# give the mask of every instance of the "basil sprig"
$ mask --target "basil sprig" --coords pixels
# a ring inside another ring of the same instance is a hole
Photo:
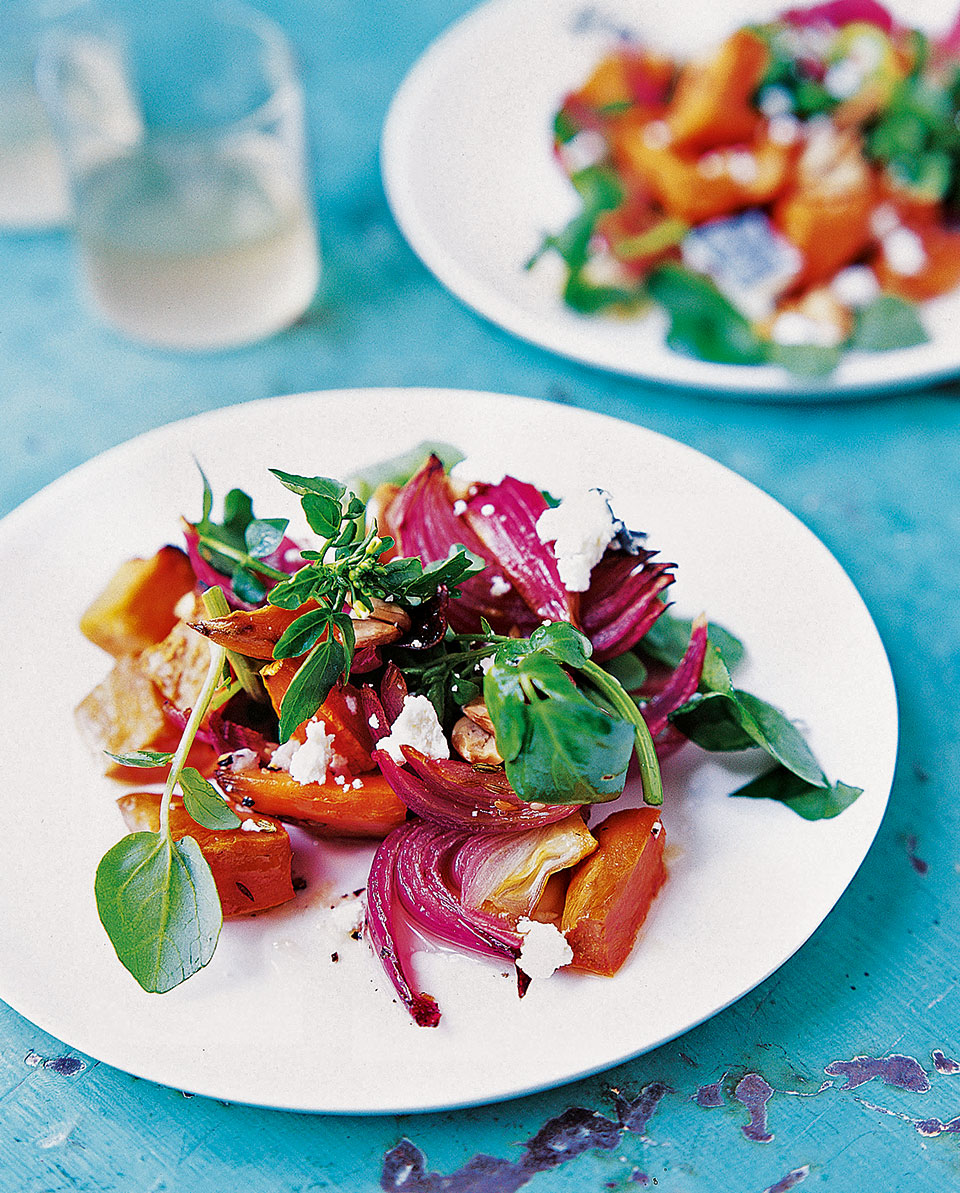
[[[593,662],[591,642],[566,622],[540,626],[528,639],[502,639],[483,681],[484,700],[495,728],[497,748],[504,760],[507,776],[520,798],[532,802],[583,804],[612,801],[622,792],[631,755],[637,751],[645,801],[653,805],[663,802],[658,761],[650,734],[633,700],[614,677]],[[568,672],[576,672],[577,684]]]
[[[862,790],[843,783],[831,784],[800,731],[781,711],[752,694],[735,688],[719,650],[711,645],[705,660],[700,690],[685,704],[670,714],[670,721],[679,731],[702,748],[710,751],[729,752],[755,747],[763,749],[776,763],[773,769],[737,791],[733,795],[778,799],[807,820],[835,816],[862,794]]]
[[[222,909],[212,873],[196,841],[190,835],[174,841],[170,827],[170,808],[175,789],[180,785],[185,809],[195,822],[210,829],[235,829],[241,821],[209,782],[184,762],[223,673],[225,653],[222,647],[211,646],[211,658],[205,680],[175,754],[144,750],[112,756],[124,766],[149,767],[171,763],[161,800],[158,832],[138,832],[125,836],[105,854],[96,871],[95,894],[99,916],[119,959],[146,992],[161,993],[174,988],[208,963],[213,955],[222,925]]]
[[[355,647],[353,625],[345,607],[362,616],[371,612],[374,599],[416,607],[432,599],[442,589],[455,596],[460,583],[483,570],[486,564],[460,544],[452,548],[448,558],[425,567],[419,558],[395,558],[384,562],[381,557],[395,545],[391,537],[381,537],[375,524],[366,528],[364,503],[341,483],[330,478],[301,476],[273,469],[274,474],[286,488],[299,495],[307,522],[322,541],[319,549],[301,552],[306,564],[291,577],[286,577],[269,592],[269,603],[292,611],[311,601],[319,605],[296,618],[281,636],[273,651],[276,659],[307,655],[282,700],[279,730],[281,741],[286,741],[297,726],[314,714],[342,674],[349,674]]]

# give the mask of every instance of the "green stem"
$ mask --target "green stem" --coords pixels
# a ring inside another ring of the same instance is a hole
[[[286,580],[290,578],[289,573],[282,571],[228,545],[218,541],[201,538],[201,544],[217,554],[235,561],[248,570],[258,571],[263,575],[276,580]]]
[[[226,656],[238,681],[251,698],[261,703],[266,701],[266,694],[258,672],[246,657],[228,650]],[[223,592],[217,585],[203,592],[204,607],[210,617],[229,616],[230,609]]]
[[[586,660],[579,668],[592,684],[604,694],[612,706],[635,727],[636,746],[645,803],[660,806],[663,801],[662,780],[654,743],[648,727],[635,703],[616,679],[591,660]]]
[[[199,727],[221,678],[226,653],[223,647],[210,643],[210,662],[204,682],[173,757],[161,800],[159,832],[161,836],[170,837],[169,812],[174,790]]]

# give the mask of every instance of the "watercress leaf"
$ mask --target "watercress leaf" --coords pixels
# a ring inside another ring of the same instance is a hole
[[[240,827],[240,819],[225,801],[217,790],[193,767],[184,767],[179,778],[184,807],[190,817],[198,824],[210,830],[225,830]]]
[[[639,644],[640,649],[651,659],[673,669],[680,663],[688,645],[693,625],[692,620],[677,618],[667,609],[658,618]],[[708,627],[709,642],[718,649],[727,669],[732,672],[743,658],[744,646],[731,632],[711,621]]]
[[[459,543],[452,547],[449,556],[444,560],[435,562],[422,569],[422,574],[414,577],[403,585],[402,594],[406,600],[414,599],[422,601],[432,598],[442,586],[453,595],[457,592],[457,584],[481,572],[486,568],[486,562]]]
[[[592,644],[585,636],[567,622],[558,622],[538,627],[531,635],[529,641],[531,650],[543,650],[559,661],[575,668],[581,668],[593,652]]]
[[[306,477],[295,474],[291,474],[278,469],[269,469],[271,473],[276,476],[287,489],[301,496],[309,494],[314,494],[329,498],[339,504],[346,491],[345,486],[334,479],[322,477]]]
[[[796,726],[773,706],[749,693],[733,689],[698,694],[670,715],[670,721],[686,736],[705,749],[713,751],[741,750],[754,745],[760,747],[794,774],[815,786],[824,786],[827,781],[809,746]]]
[[[758,744],[754,735],[745,728],[743,713],[735,697],[721,692],[697,693],[685,704],[670,714],[670,721],[681,733],[703,749],[713,752],[723,752],[743,750]]]
[[[798,378],[816,379],[828,376],[840,364],[844,351],[843,345],[791,344],[779,344],[772,341],[766,349],[770,363],[778,365]]]
[[[262,580],[256,574],[245,567],[237,566],[232,578],[232,590],[238,598],[250,604],[257,604],[262,601],[266,593],[266,587]]]
[[[525,721],[524,697],[517,668],[498,651],[494,658],[494,663],[486,672],[483,682],[484,701],[495,728],[495,737],[498,751],[505,760],[514,760],[518,755],[523,745]]]
[[[241,539],[246,527],[253,518],[253,511],[252,500],[248,494],[241,489],[235,488],[228,491],[224,500],[224,527],[232,531],[237,538]]]
[[[929,338],[921,323],[915,306],[903,299],[891,294],[882,294],[858,312],[856,325],[849,346],[864,351],[877,352],[920,345],[927,342]]]
[[[667,341],[674,350],[699,359],[720,363],[757,364],[766,360],[766,349],[749,322],[709,280],[680,265],[666,264],[656,269],[647,279],[647,287],[651,295],[664,309],[671,321]]]
[[[317,577],[312,568],[303,568],[288,580],[279,582],[269,593],[269,604],[285,609],[295,609],[306,603],[311,597],[317,584]]]
[[[339,502],[328,495],[308,493],[302,497],[301,502],[305,516],[312,530],[322,538],[327,540],[334,537],[338,534],[341,525],[342,513]]]
[[[738,797],[777,799],[806,820],[817,820],[835,817],[852,804],[862,793],[862,789],[839,782],[834,784],[814,785],[794,774],[779,764],[731,794]]]
[[[312,648],[328,630],[333,615],[326,606],[304,613],[289,625],[275,645],[273,655],[274,659],[296,658],[304,654]]]
[[[625,784],[627,768],[634,749],[633,727],[623,720],[611,717],[572,688],[572,696],[537,699],[525,705],[523,745],[518,754],[505,762],[507,776],[521,799],[533,802],[581,804],[608,801],[619,797]]]
[[[346,660],[343,645],[335,638],[330,636],[315,645],[298,670],[282,700],[279,730],[281,742],[285,742],[299,725],[314,715],[342,673]]]
[[[581,269],[570,274],[564,287],[563,296],[565,303],[574,310],[583,314],[596,314],[612,308],[625,312],[633,312],[649,302],[645,286],[639,283],[632,287],[605,285],[595,283],[588,280]]]
[[[701,691],[716,692],[727,694],[732,694],[734,690],[730,674],[719,648],[714,645],[708,633],[707,649],[705,653],[699,686]]]
[[[244,539],[247,553],[254,558],[264,558],[272,554],[280,545],[288,523],[287,519],[254,519],[247,526],[244,533]]]
[[[169,752],[156,751],[147,749],[142,749],[119,754],[103,751],[121,766],[141,768],[154,768],[169,764],[172,760],[173,754]]]
[[[212,490],[207,477],[202,468],[198,465],[203,485],[201,525],[208,523],[212,512],[213,498]]]
[[[756,742],[794,774],[814,785],[825,785],[827,780],[812,751],[798,728],[778,709],[750,693],[738,691],[736,695],[740,705],[744,709],[759,731]]]
[[[648,672],[640,658],[632,651],[628,651],[623,654],[607,660],[603,664],[604,669],[616,679],[627,692],[638,692],[646,680]]]
[[[95,879],[95,893],[99,916],[119,959],[146,992],[161,993],[174,988],[208,963],[214,952],[222,924],[222,911],[213,875],[196,842],[188,836],[177,842],[158,833],[140,832],[123,837],[101,860]]]

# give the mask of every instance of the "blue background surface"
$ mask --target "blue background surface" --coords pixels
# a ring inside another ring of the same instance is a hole
[[[960,683],[960,422],[955,387],[834,404],[747,403],[709,398],[614,378],[552,358],[486,325],[440,288],[408,249],[385,208],[376,145],[389,98],[421,49],[468,5],[461,0],[382,0],[374,6],[317,0],[263,0],[296,44],[307,93],[314,182],[326,269],[322,295],[300,325],[267,342],[228,354],[187,356],[140,349],[101,329],[78,293],[67,235],[0,237],[0,514],[96,452],[149,428],[200,411],[280,393],[369,385],[451,386],[529,395],[603,411],[685,441],[742,473],[796,512],[837,555],[861,591],[888,648],[900,696],[902,731],[898,777],[877,843],[837,909],[796,957],[738,1004],[679,1040],[616,1070],[557,1090],[499,1105],[434,1115],[340,1119],[291,1115],[226,1105],[154,1086],[72,1053],[0,1004],[0,1189],[50,1193],[55,1190],[262,1190],[266,1193],[378,1189],[385,1155],[404,1135],[425,1152],[429,1169],[450,1176],[479,1152],[513,1161],[546,1121],[574,1105],[612,1115],[614,1087],[631,1097],[655,1081],[668,1085],[643,1134],[627,1132],[612,1150],[591,1150],[529,1180],[531,1191],[656,1187],[676,1193],[758,1193],[800,1185],[842,1191],[876,1188],[960,1189],[960,1133],[937,1130],[960,1115],[960,1076],[937,1072],[931,1054],[960,1052],[958,721],[954,699]],[[831,1061],[910,1055],[928,1072],[931,1090],[919,1094],[876,1079],[855,1089],[820,1088]],[[731,1092],[745,1073],[758,1073],[775,1089],[767,1106],[769,1142],[755,1142],[742,1132],[750,1117]],[[388,1188],[494,1192],[508,1185],[419,1180],[415,1170]],[[726,1073],[724,1106],[706,1110],[690,1098]]]

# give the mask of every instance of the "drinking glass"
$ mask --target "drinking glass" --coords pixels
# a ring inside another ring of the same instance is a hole
[[[59,136],[71,180],[80,263],[88,290],[106,321],[130,337],[149,344],[178,349],[218,349],[250,343],[292,324],[310,304],[319,279],[319,260],[313,219],[306,193],[303,100],[288,44],[279,29],[256,11],[230,0],[147,0],[135,7],[103,4],[85,9],[42,42],[38,64],[38,85]]]
[[[0,0],[0,230],[39,230],[64,224],[69,216],[69,193],[54,134],[36,88],[34,74],[38,45],[45,27],[76,5],[76,0]]]

